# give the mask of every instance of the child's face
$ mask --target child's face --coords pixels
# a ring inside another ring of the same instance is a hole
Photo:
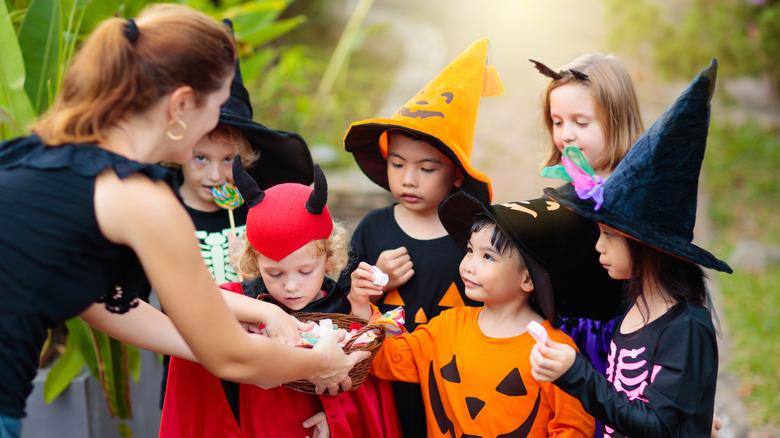
[[[214,203],[211,190],[212,186],[218,186],[226,182],[232,183],[232,162],[237,149],[236,145],[224,139],[214,141],[205,136],[193,147],[193,157],[182,165],[184,181],[180,190],[183,200],[189,207],[203,211],[216,211],[219,207]]]
[[[510,247],[503,255],[490,243],[494,227],[485,227],[472,234],[468,244],[468,249],[460,265],[459,271],[464,283],[466,295],[471,299],[489,304],[505,304],[526,298],[520,285],[526,280],[527,270],[516,248]]]
[[[298,311],[311,302],[324,296],[321,289],[327,266],[327,258],[325,254],[318,255],[315,242],[311,242],[277,262],[259,253],[258,264],[260,273],[269,293],[279,302],[293,311]]]
[[[613,279],[620,280],[632,278],[633,265],[628,246],[627,238],[615,230],[605,225],[598,223],[600,234],[595,248],[600,254],[599,261]]]
[[[438,206],[455,188],[463,185],[463,176],[453,163],[434,147],[423,141],[412,139],[402,135],[390,134],[388,149],[388,165],[387,169],[389,186],[392,193],[404,208],[421,215],[436,214]]]
[[[595,163],[606,150],[606,140],[600,123],[597,118],[595,103],[588,87],[579,84],[571,83],[559,87],[551,91],[549,96],[550,106],[550,115],[553,127],[553,139],[556,147],[562,152],[565,147],[571,146],[576,147],[582,151],[589,164]]]

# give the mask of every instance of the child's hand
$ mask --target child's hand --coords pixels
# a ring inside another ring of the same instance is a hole
[[[396,289],[406,283],[414,275],[413,264],[405,247],[400,247],[395,249],[383,251],[377,259],[376,266],[389,276],[388,284],[382,289],[385,291]]]
[[[324,412],[319,412],[312,417],[303,422],[303,427],[306,428],[314,427],[315,428],[311,437],[312,438],[330,438],[330,433],[326,415]],[[308,435],[306,438],[311,438]]]
[[[356,270],[351,273],[351,288],[348,297],[352,307],[352,311],[354,315],[368,320],[371,316],[370,297],[375,296],[381,296],[383,287],[374,283],[376,275],[373,270],[373,266],[361,261]]]
[[[530,354],[530,360],[532,368],[532,375],[537,381],[544,382],[553,382],[569,370],[574,363],[576,356],[576,352],[570,345],[555,342],[551,340],[547,340],[545,344],[536,343],[533,347]]]
[[[321,394],[327,389],[330,395],[337,395],[340,386],[345,392],[351,387],[352,383],[348,373],[356,364],[366,359],[370,356],[370,352],[366,351],[359,351],[346,355],[342,349],[338,346],[338,342],[342,341],[347,333],[343,330],[338,330],[334,331],[326,331],[322,336],[312,350],[320,354],[322,366],[317,370],[316,375],[307,379],[315,385],[315,390],[317,394]]]
[[[270,338],[278,342],[288,345],[294,346],[296,341],[300,336],[299,331],[308,331],[312,329],[313,323],[311,322],[304,323],[298,320],[294,317],[286,313],[275,305],[270,305],[273,307],[268,309],[269,314],[263,321],[267,333]]]

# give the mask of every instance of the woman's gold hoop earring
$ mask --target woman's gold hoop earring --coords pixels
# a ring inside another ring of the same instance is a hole
[[[181,120],[170,120],[167,126],[166,133],[169,138],[176,141],[181,140],[184,136],[186,132],[187,127],[185,123]],[[180,135],[174,135],[171,131],[171,129],[175,124],[179,124],[181,126],[182,132]]]

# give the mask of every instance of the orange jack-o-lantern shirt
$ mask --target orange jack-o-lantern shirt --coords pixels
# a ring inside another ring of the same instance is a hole
[[[420,383],[424,396],[429,437],[457,436],[480,437],[512,436],[545,437],[592,437],[595,427],[593,418],[585,412],[579,401],[550,383],[537,381],[531,376],[530,351],[536,341],[527,333],[508,338],[493,338],[485,336],[478,327],[477,317],[482,308],[460,307],[445,311],[425,325],[421,325],[411,334],[396,338],[387,338],[373,362],[371,373],[385,379]],[[543,324],[552,340],[576,347],[573,341],[564,333],[553,329],[546,320]]]

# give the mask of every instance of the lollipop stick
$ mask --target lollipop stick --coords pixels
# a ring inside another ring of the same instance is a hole
[[[231,230],[235,237],[236,236],[237,236],[235,228],[235,222],[234,218],[233,211],[232,209],[228,209],[229,223],[230,221]]]

